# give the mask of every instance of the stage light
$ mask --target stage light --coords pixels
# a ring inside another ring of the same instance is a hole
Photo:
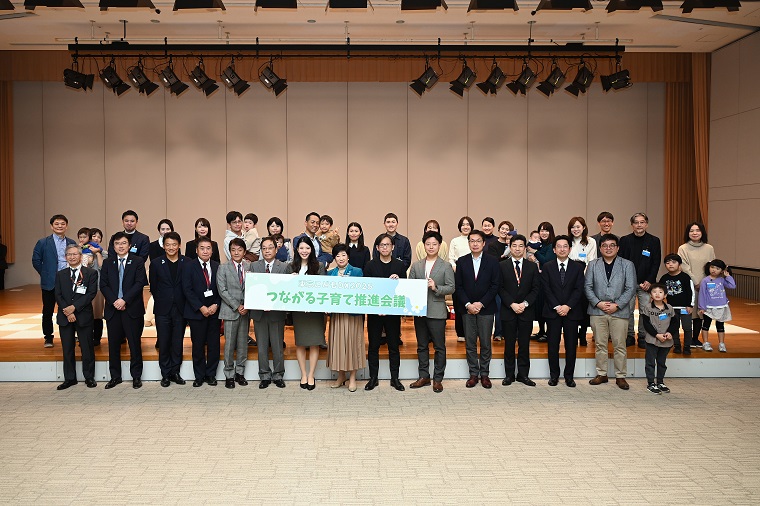
[[[537,86],[538,91],[539,91],[548,97],[564,83],[565,79],[565,75],[557,65],[556,67],[556,59],[553,63],[553,69],[549,76]]]
[[[581,65],[575,78],[571,84],[564,89],[577,97],[579,93],[585,93],[593,80],[594,75],[590,69],[585,64],[582,59],[579,65]]]
[[[227,10],[221,0],[175,0],[173,11],[188,9],[216,9]]]
[[[368,6],[368,0],[328,0],[328,7],[332,9],[366,9]]]
[[[685,0],[683,4],[680,7],[684,13],[691,13],[696,8],[703,8],[707,9],[718,8],[725,8],[730,12],[734,12],[739,11],[741,5],[739,0]]]
[[[495,94],[503,86],[506,75],[504,73],[498,66],[494,60],[492,69],[486,81],[477,84],[477,87],[486,94],[490,93]]]
[[[517,78],[506,85],[508,89],[516,95],[518,92],[525,95],[527,90],[533,85],[536,79],[536,75],[528,65],[523,61],[523,70]]]
[[[287,87],[287,80],[281,78],[273,71],[271,65],[271,60],[269,66],[265,67],[259,76],[262,83],[267,89],[273,89],[275,96],[279,96]]]
[[[75,89],[82,89],[86,91],[88,89],[92,90],[94,82],[94,74],[86,74],[79,72],[79,66],[76,57],[73,57],[72,66],[70,69],[65,69],[63,73],[65,86]]]
[[[149,80],[145,74],[141,63],[139,60],[136,66],[129,70],[128,75],[134,86],[138,89],[139,93],[144,94],[148,96],[159,88],[157,84]]]
[[[607,76],[600,76],[601,83],[604,91],[606,92],[612,89],[617,90],[631,87],[633,84],[630,79],[630,75],[628,70],[620,70],[619,63],[617,66],[617,72]]]
[[[236,72],[234,66],[234,60],[223,72],[221,76],[222,80],[224,81],[228,88],[233,89],[236,95],[240,95],[247,90],[251,86],[248,82],[240,78]]]
[[[477,77],[475,72],[467,66],[466,61],[463,61],[463,68],[459,76],[456,80],[450,82],[450,90],[463,97],[464,90],[471,87]]]
[[[216,81],[208,77],[203,68],[203,61],[201,58],[198,64],[191,72],[189,76],[194,85],[207,96],[208,96],[218,89]]]
[[[649,7],[655,12],[663,10],[663,5],[662,0],[610,0],[606,8],[607,12],[613,12],[619,10],[639,10],[645,7]]]
[[[433,68],[429,66],[426,59],[426,68],[422,75],[410,84],[410,88],[416,92],[420,97],[428,89],[432,88],[432,86],[436,84],[439,78]]]
[[[24,6],[26,10],[33,10],[37,7],[66,8],[84,8],[83,4],[78,0],[24,0]]]
[[[168,66],[160,72],[160,78],[166,88],[170,89],[170,93],[178,96],[188,89],[188,85],[180,81],[174,72],[171,57]]]
[[[542,10],[563,10],[582,9],[585,11],[591,10],[592,6],[590,0],[540,0],[535,12]]]
[[[511,9],[515,11],[519,10],[516,0],[471,0],[467,12],[474,11],[501,10]]]
[[[439,7],[443,7],[446,11],[448,8],[445,0],[401,0],[401,10],[435,10]]]
[[[15,10],[15,8],[11,2],[10,0],[0,0],[0,10]]]
[[[130,89],[130,86],[123,81],[116,72],[114,59],[112,59],[109,65],[102,70],[100,74],[101,79],[107,88],[111,89],[117,96],[119,96]]]
[[[99,5],[101,11],[106,11],[110,8],[148,8],[155,11],[155,7],[151,0],[100,0]]]
[[[259,8],[266,8],[289,9],[297,9],[297,0],[256,0],[254,8],[255,12]]]

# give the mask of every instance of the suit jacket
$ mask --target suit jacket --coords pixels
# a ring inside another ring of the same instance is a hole
[[[151,261],[149,268],[149,276],[150,290],[154,300],[154,314],[159,315],[169,315],[173,306],[177,308],[181,315],[184,310],[185,299],[182,287],[182,274],[186,263],[192,261],[179,254],[176,280],[172,279],[169,261],[164,254]]]
[[[514,263],[514,259],[506,260],[499,264],[502,280],[499,292],[502,305],[500,318],[504,321],[512,321],[516,319],[533,321],[535,312],[535,304],[541,288],[540,275],[537,264],[523,257],[520,283],[518,284]],[[527,302],[528,306],[523,313],[518,315],[511,308],[511,303],[521,303]]]
[[[453,294],[455,287],[455,275],[453,269],[449,263],[439,257],[435,261],[430,272],[430,277],[435,283],[436,287],[435,291],[428,288],[427,293],[427,312],[426,317],[433,319],[447,319],[449,315],[448,308],[445,299],[446,295]],[[409,274],[409,279],[426,279],[425,271],[426,265],[426,257],[412,264]]]
[[[202,306],[208,307],[215,304],[221,305],[221,299],[218,292],[217,283],[218,271],[220,264],[212,260],[208,260],[212,272],[211,276],[210,285],[207,285],[199,259],[196,259],[189,262],[183,269],[182,282],[183,290],[185,297],[184,317],[189,320],[202,320],[204,317],[200,310]],[[209,318],[219,319],[219,310]],[[208,296],[203,295],[207,290],[211,290],[211,294]]]
[[[225,320],[236,320],[241,316],[237,309],[244,301],[244,282],[242,286],[233,261],[220,265],[217,272],[216,283],[222,303],[220,307],[219,318]],[[250,264],[247,260],[243,259],[241,263],[244,277],[246,272],[250,270]]]
[[[586,313],[585,307],[584,286],[585,279],[584,270],[579,263],[568,258],[565,262],[566,271],[564,285],[561,281],[558,262],[553,260],[544,265],[541,273],[542,287],[544,298],[543,317],[549,319],[554,319],[559,316],[554,308],[560,305],[566,305],[570,307],[567,318],[578,321],[582,320]]]
[[[75,309],[75,314],[78,324],[82,326],[91,325],[93,321],[93,311],[92,302],[96,295],[98,290],[98,273],[93,269],[85,267],[81,267],[82,285],[86,290],[84,294],[80,294],[75,291],[72,284],[70,270],[66,269],[57,272],[55,283],[55,296],[58,307],[57,322],[59,326],[65,326],[70,324],[66,316],[63,312],[63,308],[74,305]]]
[[[614,261],[612,272],[608,281],[603,258],[598,258],[590,262],[586,270],[584,289],[586,297],[589,302],[588,315],[604,315],[605,313],[595,306],[602,301],[617,303],[619,309],[612,316],[620,318],[628,318],[630,314],[629,304],[636,291],[637,284],[634,264],[618,255]]]
[[[271,274],[292,274],[291,264],[287,263],[275,259],[272,265]],[[250,264],[250,272],[257,273],[265,273],[266,263],[263,258]],[[268,311],[266,313],[271,321],[284,321],[287,313],[283,311]],[[261,321],[265,314],[264,310],[249,310],[251,317],[254,321]]]
[[[501,274],[498,260],[487,254],[481,253],[481,262],[477,278],[475,278],[472,253],[470,253],[459,258],[456,263],[455,280],[456,291],[455,295],[463,306],[469,303],[479,302],[483,304],[480,314],[489,315],[495,314],[497,310],[495,299],[501,284]]]
[[[164,248],[160,245],[158,240],[149,243],[149,247],[148,256],[151,261],[165,254]]]
[[[145,307],[143,297],[143,287],[148,284],[143,259],[136,255],[129,253],[125,262],[124,273],[122,285],[123,295],[122,299],[126,302],[126,311],[131,318],[139,318],[145,314]],[[118,299],[119,277],[118,256],[115,254],[104,261],[101,271],[100,284],[100,289],[105,298],[105,306],[104,315],[107,320],[113,317],[116,311],[112,304]]]
[[[34,247],[32,258],[32,264],[35,269],[40,275],[40,285],[43,290],[54,290],[56,278],[56,274],[58,271],[58,257],[55,242],[52,234],[39,240]],[[66,246],[76,243],[71,239],[66,237]]]
[[[130,253],[138,256],[142,258],[143,262],[147,261],[149,256],[150,240],[147,235],[135,230],[134,234],[127,234],[130,241]],[[109,241],[108,252],[110,256],[117,256],[113,246],[114,239],[112,235]],[[134,247],[135,251],[132,251]]]

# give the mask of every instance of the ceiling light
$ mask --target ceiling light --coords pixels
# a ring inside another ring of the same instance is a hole
[[[130,89],[130,86],[124,82],[118,75],[115,68],[115,62],[113,58],[109,65],[102,70],[100,74],[101,79],[107,88],[111,89],[117,96],[119,96]]]
[[[240,95],[247,90],[251,86],[248,82],[240,78],[236,72],[234,66],[234,60],[223,72],[221,76],[222,80],[224,81],[228,88],[233,89],[236,95]]]
[[[171,59],[170,57],[169,65],[160,72],[160,78],[165,87],[169,89],[171,94],[179,95],[188,89],[188,85],[180,81],[174,72]]]
[[[37,7],[68,8],[84,8],[83,4],[78,0],[24,0],[24,6],[26,10],[33,10]]]
[[[456,80],[450,82],[450,90],[463,97],[464,90],[471,87],[477,77],[475,72],[467,66],[466,61],[463,61],[463,68],[459,76]]]
[[[216,81],[208,77],[203,68],[203,61],[201,58],[198,64],[191,72],[189,76],[194,85],[200,90],[203,91],[206,96],[208,96],[218,89]]]
[[[741,5],[739,0],[685,0],[683,4],[680,7],[684,13],[691,13],[696,8],[703,8],[707,9],[718,8],[725,8],[730,12],[734,12],[739,11]]]
[[[499,10],[504,10],[511,9],[515,11],[519,10],[516,0],[471,0],[467,12],[474,11]]]
[[[542,10],[563,10],[582,9],[585,11],[591,10],[592,6],[590,0],[540,0],[535,12]]]
[[[533,85],[536,79],[536,75],[524,60],[522,72],[516,79],[507,84],[507,88],[515,94],[520,93],[525,95],[527,90]]]
[[[603,89],[606,92],[612,89],[617,90],[631,87],[633,84],[630,79],[630,75],[628,70],[621,70],[619,71],[607,76],[600,76]]]
[[[155,7],[151,0],[100,0],[99,5],[101,11],[105,11],[111,8],[148,8],[154,11]]]
[[[432,88],[432,86],[436,84],[439,78],[433,68],[429,66],[426,59],[426,68],[422,75],[410,84],[410,88],[416,92],[420,97],[428,89]]]
[[[639,10],[645,7],[649,7],[655,12],[663,10],[663,5],[662,0],[611,0],[605,9],[609,12],[613,12],[619,10]]]
[[[128,75],[133,84],[138,90],[140,94],[145,94],[148,96],[159,88],[157,84],[153,82],[145,75],[141,61],[140,60],[136,66],[129,70]]]
[[[498,66],[494,60],[492,69],[486,81],[477,84],[477,87],[486,94],[490,93],[495,95],[502,85],[503,86],[506,75],[504,73]]]
[[[448,7],[445,0],[401,0],[401,10],[435,10],[439,7],[443,7],[444,11],[448,9]]]
[[[579,93],[585,93],[593,80],[594,75],[590,69],[585,64],[582,59],[579,65],[581,65],[573,82],[564,89],[577,97]]]
[[[536,87],[542,93],[548,97],[564,83],[565,79],[565,75],[557,65],[556,67],[556,59],[553,63],[553,69],[549,76]]]
[[[271,60],[269,66],[265,67],[259,76],[262,83],[267,89],[272,89],[277,97],[287,88],[287,80],[279,77],[273,70],[271,66]]]
[[[173,11],[188,9],[216,9],[227,10],[221,0],[175,0]]]
[[[0,10],[15,10],[15,8],[11,2],[10,0],[0,0]]]
[[[64,79],[64,83],[67,87],[75,89],[82,89],[86,91],[88,89],[92,90],[94,82],[94,74],[86,74],[78,72],[78,66],[75,60],[72,69],[65,69],[63,73]]]
[[[256,10],[259,8],[267,8],[290,9],[297,9],[297,0],[256,0],[254,10]]]

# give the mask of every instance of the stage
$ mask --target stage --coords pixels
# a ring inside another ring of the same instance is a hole
[[[53,348],[44,348],[40,324],[41,297],[39,285],[28,285],[0,292],[0,381],[63,381],[61,346],[56,330]],[[692,356],[687,356],[671,353],[668,358],[667,377],[760,377],[760,303],[731,298],[731,307],[734,320],[726,325],[727,353],[717,352],[717,336],[713,330],[710,337],[715,349],[712,353],[692,348]],[[401,367],[399,376],[406,381],[417,379],[417,350],[412,318],[408,317],[402,323]],[[445,380],[468,378],[464,343],[457,342],[453,321],[449,321],[447,328],[447,364]],[[158,351],[155,347],[155,327],[146,325],[142,340],[142,348],[144,363],[143,381],[159,380]],[[593,341],[589,330],[587,347],[578,348],[575,379],[596,376]],[[548,378],[547,344],[531,341],[531,377],[535,379]],[[296,361],[292,327],[286,327],[285,336],[286,381],[299,379],[300,375]],[[628,377],[644,377],[644,350],[634,347],[628,347]],[[108,348],[104,334],[103,344],[95,349],[97,381],[108,381]],[[504,377],[503,358],[504,342],[493,342],[493,358],[491,364],[491,378]],[[186,335],[181,376],[192,379],[191,345],[188,329]],[[257,348],[249,347],[246,377],[250,380],[258,380]],[[316,377],[322,380],[336,377],[324,364],[326,352],[322,351]],[[129,350],[125,344],[122,348],[122,371],[124,379],[129,379]],[[381,350],[380,379],[388,379],[387,352],[383,346]],[[368,369],[359,370],[359,377],[363,379],[368,376]],[[223,380],[222,363],[216,376]],[[150,293],[145,290],[146,301]],[[82,370],[78,367],[80,380]]]

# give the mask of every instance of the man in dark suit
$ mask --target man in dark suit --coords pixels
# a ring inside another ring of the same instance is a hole
[[[147,282],[143,259],[130,251],[129,236],[124,232],[117,232],[113,238],[114,254],[104,261],[101,271],[100,287],[105,299],[104,315],[107,323],[109,352],[109,367],[111,379],[106,385],[105,389],[111,389],[122,382],[121,359],[121,343],[126,336],[130,352],[130,372],[133,383],[133,388],[137,389],[142,386],[141,378],[143,367],[141,340],[144,323],[145,307],[143,297],[143,289]]]
[[[82,255],[78,245],[72,244],[67,247],[65,252],[68,268],[59,271],[56,276],[55,287],[55,296],[59,311],[57,317],[63,353],[63,362],[64,382],[57,387],[58,390],[63,390],[77,384],[75,350],[75,331],[79,338],[82,357],[82,369],[87,387],[92,388],[97,386],[94,377],[95,373],[94,344],[92,339],[93,327],[93,311],[92,302],[98,290],[98,274],[95,270],[81,265]]]
[[[150,240],[148,236],[140,232],[136,229],[138,224],[138,216],[136,212],[132,210],[127,210],[122,215],[122,221],[124,229],[124,233],[127,237],[129,241],[129,253],[142,257],[143,263],[148,260],[150,248]],[[115,256],[114,242],[116,235],[114,233],[109,242],[109,246],[108,250],[109,256]]]
[[[489,377],[491,356],[491,336],[495,315],[497,308],[495,299],[501,283],[501,275],[499,269],[499,262],[493,257],[483,253],[486,237],[482,231],[472,230],[468,235],[470,253],[459,258],[456,263],[455,278],[455,295],[466,311],[463,322],[465,331],[466,354],[470,377],[466,383],[466,388],[472,388],[480,381],[483,388],[491,388],[492,384]],[[478,338],[480,343],[480,354],[478,354]]]
[[[68,226],[68,219],[63,215],[57,214],[50,218],[50,224],[53,234],[39,240],[34,247],[32,258],[33,266],[40,276],[40,284],[43,305],[42,312],[42,328],[44,339],[44,347],[53,347],[53,315],[55,308],[55,287],[56,273],[67,266],[65,255],[65,249],[70,244],[75,244],[75,241],[65,236]]]
[[[502,325],[505,341],[504,359],[505,365],[505,377],[501,385],[510,385],[516,380],[528,386],[536,386],[529,377],[530,361],[530,338],[534,317],[534,305],[540,291],[540,277],[537,264],[525,259],[527,239],[519,234],[510,238],[510,259],[500,263],[501,275],[501,286],[499,292],[502,304],[501,311]],[[515,376],[515,346],[516,342],[518,347],[517,358],[517,376]]]
[[[565,362],[564,379],[567,387],[575,387],[574,374],[578,341],[578,327],[585,314],[584,281],[584,263],[572,261],[568,258],[570,251],[570,237],[561,234],[554,239],[554,251],[557,257],[556,261],[550,261],[545,264],[541,274],[544,299],[543,315],[548,325],[548,359],[550,371],[549,386],[557,386],[560,372],[559,363],[559,352],[561,336],[564,331]]]
[[[185,297],[184,317],[188,320],[191,332],[193,367],[195,379],[192,387],[201,387],[205,381],[210,386],[217,386],[216,376],[220,357],[220,326],[218,314],[219,305],[221,301],[216,282],[217,272],[219,265],[216,261],[211,260],[212,250],[212,242],[206,237],[198,237],[197,242],[197,260],[191,262],[183,269],[182,284]]]
[[[149,273],[150,288],[154,301],[154,310],[159,349],[159,362],[162,378],[160,383],[162,387],[168,387],[171,382],[181,385],[186,383],[180,374],[183,355],[183,345],[186,323],[183,316],[185,300],[182,284],[182,276],[185,263],[188,259],[179,253],[181,242],[180,234],[174,232],[166,232],[163,238],[163,246],[165,254],[157,257],[150,262]]]

